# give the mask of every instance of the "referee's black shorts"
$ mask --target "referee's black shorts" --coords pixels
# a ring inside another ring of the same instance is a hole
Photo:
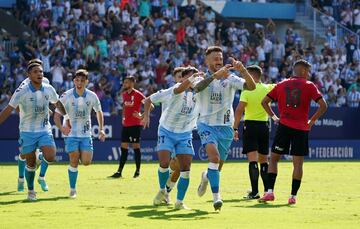
[[[243,149],[242,154],[246,154],[253,151],[258,151],[258,153],[265,155],[269,155],[269,125],[268,121],[259,121],[245,120],[244,126],[243,129]]]
[[[141,139],[141,132],[142,126],[130,126],[128,127],[123,127],[122,132],[122,142],[127,143],[139,143]]]
[[[308,135],[308,131],[299,130],[292,128],[289,127],[282,124],[280,124],[277,128],[274,140],[272,147],[272,152],[279,154],[289,154],[289,149],[290,151],[290,155],[299,156],[306,156],[309,154]]]

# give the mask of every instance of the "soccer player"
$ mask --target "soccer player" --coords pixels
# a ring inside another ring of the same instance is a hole
[[[262,105],[268,114],[275,122],[279,122],[274,140],[269,164],[267,192],[263,197],[259,199],[260,202],[273,201],[275,197],[273,192],[277,175],[277,165],[282,155],[292,154],[293,166],[293,174],[291,195],[287,202],[290,204],[296,204],[296,196],[300,186],[303,173],[303,168],[304,156],[307,156],[309,148],[308,143],[308,134],[311,128],[316,121],[327,109],[327,105],[321,94],[315,85],[306,79],[310,76],[311,64],[302,58],[294,63],[294,76],[279,83],[272,89],[262,101]],[[309,121],[308,116],[311,100],[316,101],[319,105],[318,109]],[[280,118],[280,120],[275,114],[269,104],[272,101],[277,101]],[[291,148],[290,153],[288,148]]]
[[[175,209],[188,209],[183,202],[189,183],[191,162],[194,152],[192,142],[192,131],[196,125],[199,109],[199,105],[197,96],[190,87],[194,81],[198,71],[196,68],[189,67],[182,71],[182,76],[186,80],[158,93],[156,93],[145,99],[143,123],[145,128],[149,126],[149,119],[150,107],[152,103],[156,104],[168,101],[166,109],[162,113],[159,123],[158,136],[158,153],[159,163],[158,176],[160,189],[154,200],[154,205],[158,205],[164,202],[167,194],[165,187],[169,176],[169,168],[171,153],[175,153],[180,165],[180,179],[177,186],[178,190],[177,196],[177,200],[175,204]]]
[[[62,126],[61,123],[61,114],[57,109],[54,115],[54,121],[56,125],[65,136],[65,150],[69,155],[70,160],[68,169],[68,173],[70,186],[70,197],[73,198],[77,197],[76,187],[79,159],[85,167],[91,163],[93,155],[93,144],[91,136],[91,132],[92,128],[91,123],[91,112],[93,109],[96,113],[97,120],[99,125],[99,141],[105,141],[105,134],[103,126],[104,120],[100,102],[96,94],[85,87],[88,83],[88,72],[84,69],[78,69],[74,75],[73,80],[75,87],[63,93],[60,99],[61,102],[64,106],[69,118],[71,130],[68,125]]]
[[[205,194],[208,182],[209,180],[213,195],[213,205],[216,210],[220,210],[223,204],[219,193],[220,176],[219,172],[227,156],[229,148],[233,139],[233,132],[234,112],[232,107],[234,96],[236,91],[246,89],[251,90],[255,90],[255,82],[242,63],[231,58],[232,65],[223,65],[223,53],[221,47],[215,46],[210,46],[205,53],[205,62],[208,68],[207,77],[202,81],[197,84],[194,88],[195,92],[199,92],[200,114],[197,125],[198,132],[203,146],[208,156],[209,163],[207,172],[202,172],[201,182],[198,188],[198,195],[202,196]],[[240,78],[233,74],[229,74],[230,69],[234,69],[240,72],[244,79]]]
[[[51,126],[49,122],[49,102],[56,104],[56,107],[65,115],[65,109],[59,100],[55,90],[51,85],[43,83],[43,70],[41,64],[37,63],[32,63],[28,65],[27,72],[31,82],[20,87],[16,90],[11,99],[8,106],[0,113],[0,124],[7,119],[11,112],[19,106],[20,110],[20,121],[19,125],[20,133],[20,137],[19,141],[21,149],[21,154],[25,155],[26,163],[25,176],[28,188],[28,199],[32,201],[36,200],[36,194],[34,190],[35,165],[36,159],[35,152],[37,148],[40,148],[43,153],[44,160],[48,162],[52,162],[55,160],[56,150],[55,143],[51,131]]]
[[[39,183],[43,191],[48,191],[48,186],[45,180],[45,176],[48,166],[48,162],[45,160],[43,160],[43,156],[39,149],[37,149],[35,153],[36,157],[36,163],[40,163],[41,167],[40,172],[38,179],[38,183]],[[20,193],[24,191],[24,184],[25,170],[26,164],[25,155],[20,154],[19,152],[18,161],[18,182],[17,189]],[[28,62],[28,66],[34,63],[36,63],[42,66],[42,61],[39,59],[33,59]],[[29,77],[28,77],[19,85],[19,89],[25,85],[29,84],[31,81]],[[49,80],[45,77],[43,77],[43,83],[48,84],[49,84]],[[20,110],[18,106],[15,110],[20,114]]]
[[[135,82],[135,78],[132,76],[127,76],[124,81],[122,90],[123,90],[122,96],[123,100],[123,110],[122,121],[123,127],[122,131],[121,154],[119,164],[118,171],[109,177],[118,178],[122,177],[122,171],[127,160],[128,156],[128,152],[129,144],[131,144],[134,151],[134,157],[136,166],[136,170],[133,176],[136,179],[140,174],[141,157],[140,144],[140,138],[141,130],[142,126],[141,121],[142,118],[140,113],[141,105],[145,97],[142,93],[134,88]]]
[[[261,105],[262,100],[266,95],[275,85],[271,84],[265,84],[261,82],[262,70],[258,65],[251,65],[246,68],[253,78],[256,84],[256,89],[252,91],[245,90],[241,92],[240,101],[235,112],[235,119],[233,128],[234,130],[234,140],[236,141],[239,139],[238,134],[238,127],[242,116],[245,110],[243,133],[242,143],[243,141],[243,154],[246,154],[249,162],[249,176],[252,189],[245,198],[248,199],[256,199],[260,198],[258,188],[258,182],[259,174],[258,161],[260,164],[260,172],[265,192],[267,189],[267,183],[266,179],[267,175],[268,165],[267,155],[269,154],[269,118],[266,112]]]

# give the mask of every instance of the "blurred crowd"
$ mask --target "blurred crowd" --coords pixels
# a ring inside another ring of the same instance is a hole
[[[325,95],[330,106],[343,107],[343,106],[358,107],[360,99],[360,47],[356,46],[354,38],[349,37],[345,47],[334,47],[327,42],[319,54],[311,43],[303,45],[301,34],[297,34],[292,28],[288,28],[285,37],[280,37],[276,32],[276,23],[270,19],[265,24],[253,23],[236,23],[217,18],[213,10],[199,2],[189,1],[187,5],[179,6],[175,0],[100,0],[76,1],[58,0],[25,0],[26,4],[20,4],[14,11],[14,15],[33,30],[35,35],[25,33],[17,39],[17,43],[8,55],[4,55],[0,45],[0,60],[10,62],[10,69],[6,69],[5,65],[0,62],[0,87],[2,91],[0,101],[0,110],[6,106],[12,93],[26,76],[26,62],[35,57],[40,58],[43,62],[44,74],[60,94],[73,87],[72,75],[78,68],[86,66],[90,73],[90,82],[88,87],[99,96],[104,112],[115,115],[121,113],[121,95],[122,79],[128,75],[136,76],[138,89],[146,95],[175,84],[172,75],[173,67],[192,65],[205,72],[204,51],[210,45],[223,46],[225,62],[230,55],[248,65],[257,64],[263,68],[264,73],[263,82],[277,82],[292,75],[292,65],[298,58],[304,58],[313,64],[311,79]],[[1,35],[4,41],[11,38],[5,33]]]

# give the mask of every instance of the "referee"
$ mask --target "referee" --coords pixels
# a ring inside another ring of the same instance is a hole
[[[252,190],[243,198],[250,199],[257,199],[261,197],[259,195],[258,184],[259,173],[258,162],[260,163],[260,173],[264,186],[264,190],[267,190],[267,178],[268,162],[267,158],[269,151],[269,127],[268,116],[261,104],[262,99],[270,92],[274,85],[270,84],[264,84],[261,82],[262,70],[258,65],[251,65],[246,68],[253,78],[256,84],[256,89],[252,91],[247,90],[241,91],[240,101],[235,112],[234,133],[234,140],[238,141],[238,128],[242,115],[245,111],[244,119],[245,121],[243,129],[243,154],[246,154],[249,162],[249,174]]]
[[[135,79],[133,76],[129,76],[124,79],[124,81],[122,90],[123,108],[122,123],[123,127],[122,131],[121,154],[119,164],[118,171],[109,177],[118,178],[122,177],[122,171],[127,160],[128,156],[128,152],[129,144],[131,144],[134,151],[134,157],[136,165],[136,170],[133,177],[135,178],[140,175],[141,153],[140,148],[140,136],[142,127],[141,120],[141,116],[140,112],[141,106],[145,97],[142,93],[134,88],[135,83]]]

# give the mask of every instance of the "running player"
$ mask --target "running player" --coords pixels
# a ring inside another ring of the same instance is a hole
[[[219,172],[227,156],[229,148],[233,139],[233,131],[234,113],[232,105],[234,97],[236,91],[246,89],[251,90],[255,90],[255,82],[242,63],[231,58],[232,65],[223,65],[223,53],[221,47],[215,46],[210,46],[205,53],[205,60],[208,70],[206,78],[195,86],[195,92],[199,92],[200,114],[197,125],[198,132],[203,146],[208,156],[209,163],[207,172],[202,172],[201,182],[198,189],[198,195],[202,196],[205,194],[208,182],[209,180],[213,195],[213,205],[216,210],[220,210],[223,204],[221,199],[219,190],[220,176]],[[233,74],[229,74],[230,69],[234,69],[240,72],[244,79],[240,78]]]
[[[45,180],[45,176],[48,166],[48,162],[45,160],[43,160],[43,156],[39,149],[37,149],[35,153],[36,155],[37,164],[41,164],[40,174],[38,178],[38,183],[40,184],[43,191],[48,191],[48,186]],[[26,163],[25,156],[20,153],[19,152],[18,161],[18,182],[17,189],[20,193],[24,191],[24,180]],[[42,65],[42,61],[39,59],[33,59],[28,62],[28,66],[32,64],[32,63],[36,63]],[[30,83],[30,78],[28,77],[24,80],[23,80],[19,87],[20,88],[29,83]],[[49,80],[48,79],[44,77],[43,79],[43,83],[48,84],[49,84]],[[18,106],[15,110],[20,114],[20,110]]]
[[[133,176],[135,179],[140,175],[141,155],[140,147],[141,133],[142,126],[141,121],[142,118],[140,113],[141,105],[145,97],[142,93],[134,88],[135,84],[135,79],[132,75],[125,78],[122,90],[123,90],[122,96],[123,100],[123,112],[122,121],[123,127],[122,132],[121,153],[118,170],[114,174],[109,177],[114,178],[118,178],[122,177],[122,171],[127,160],[128,156],[128,152],[129,144],[131,144],[134,151],[134,157],[136,166],[136,170]]]
[[[260,164],[260,172],[265,192],[267,189],[267,183],[266,179],[267,175],[268,165],[267,155],[269,154],[269,118],[266,112],[261,105],[261,101],[266,95],[275,85],[271,84],[265,84],[261,82],[262,70],[258,65],[253,65],[246,68],[253,78],[256,84],[256,89],[252,91],[246,90],[241,93],[240,100],[235,112],[234,133],[234,140],[236,141],[239,139],[238,134],[238,128],[242,115],[245,111],[243,132],[243,136],[242,140],[243,144],[243,154],[246,154],[249,162],[249,176],[252,189],[245,198],[248,199],[256,199],[260,198],[258,187],[259,170],[258,165],[258,161]]]
[[[99,140],[104,142],[105,138],[104,125],[104,120],[100,102],[96,94],[85,87],[88,83],[88,72],[84,69],[78,69],[74,75],[73,80],[75,87],[63,93],[60,99],[61,102],[64,106],[69,118],[71,129],[66,125],[62,127],[61,122],[61,115],[57,109],[54,116],[54,121],[56,125],[65,136],[65,150],[69,155],[70,160],[69,163],[68,172],[70,187],[70,197],[74,199],[77,195],[76,186],[78,172],[79,159],[85,167],[91,163],[93,155],[93,144],[91,136],[91,132],[92,128],[91,123],[91,112],[93,109],[96,113],[97,120],[99,125]]]
[[[28,191],[28,200],[36,200],[36,194],[34,190],[34,184],[36,157],[35,152],[38,147],[42,150],[44,159],[48,162],[52,162],[55,160],[56,150],[55,143],[51,131],[51,126],[49,122],[49,102],[55,104],[63,114],[65,114],[65,110],[58,98],[55,90],[51,85],[43,83],[43,70],[41,64],[37,63],[32,63],[28,65],[27,72],[31,82],[20,87],[16,90],[11,99],[8,106],[0,113],[0,124],[7,119],[11,112],[19,106],[20,110],[20,121],[19,125],[20,133],[20,137],[19,141],[21,149],[21,154],[25,155],[26,162],[25,177],[27,181]]]
[[[189,209],[182,203],[189,185],[190,171],[190,166],[194,152],[192,142],[192,131],[196,125],[199,109],[199,105],[197,100],[197,96],[190,88],[197,75],[198,70],[191,67],[182,71],[182,76],[186,80],[158,93],[156,93],[145,99],[145,108],[143,120],[144,128],[149,127],[149,119],[150,107],[152,103],[157,104],[168,100],[167,106],[163,112],[159,121],[158,138],[158,149],[159,165],[158,174],[160,189],[154,200],[154,205],[158,205],[164,202],[167,194],[165,187],[167,181],[169,177],[169,168],[171,153],[175,153],[180,165],[180,179],[177,186],[178,190],[177,196],[177,200],[175,204],[175,209]]]
[[[301,59],[294,63],[294,76],[279,83],[267,95],[262,101],[262,105],[268,114],[275,122],[279,122],[273,144],[272,149],[268,173],[268,189],[266,194],[259,200],[260,202],[273,201],[275,198],[273,191],[277,175],[277,165],[282,155],[292,154],[293,166],[293,174],[291,195],[288,200],[288,204],[296,204],[296,196],[300,186],[303,173],[303,168],[304,156],[307,156],[309,148],[308,143],[308,134],[311,128],[316,121],[327,109],[327,104],[316,86],[311,82],[306,79],[310,76],[311,64],[305,60]],[[319,105],[319,107],[314,115],[309,120],[308,116],[310,104],[312,100],[316,101]],[[269,104],[272,101],[277,101],[280,118],[280,120],[275,114]]]

